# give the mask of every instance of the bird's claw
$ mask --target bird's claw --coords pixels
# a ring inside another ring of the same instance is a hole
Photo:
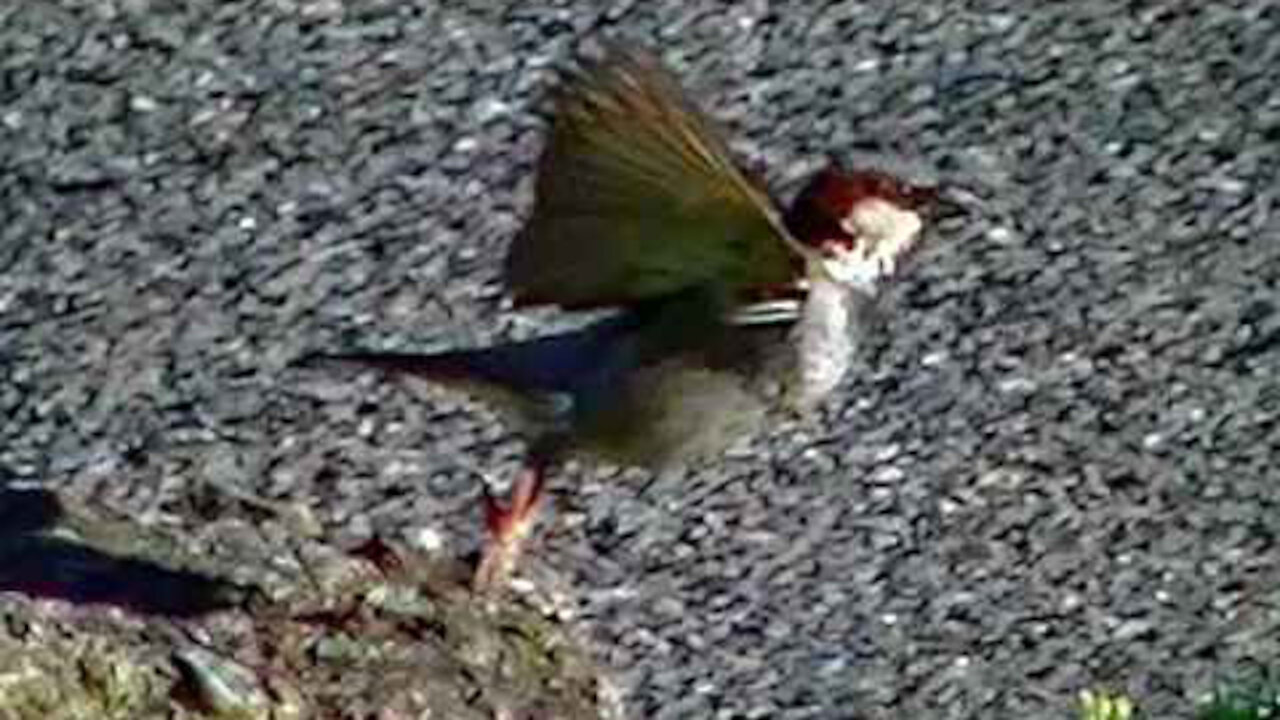
[[[508,504],[504,506],[484,487],[482,499],[488,536],[473,578],[472,587],[477,592],[485,592],[500,587],[513,570],[536,520],[543,495],[543,479],[541,469],[527,467],[515,481]]]

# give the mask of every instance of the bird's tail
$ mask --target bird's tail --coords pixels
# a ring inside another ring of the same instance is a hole
[[[311,355],[301,361],[304,366],[354,365],[374,368],[393,374],[414,376],[448,385],[488,384],[519,392],[546,393],[575,393],[584,378],[598,374],[602,369],[625,360],[634,321],[618,317],[572,332],[530,340],[478,348],[423,354],[409,354],[357,351],[343,353]]]
[[[338,354],[313,354],[298,361],[300,367],[323,368],[338,366],[352,366],[373,368],[389,374],[416,377],[465,394],[482,401],[519,426],[537,431],[556,425],[562,405],[556,402],[558,388],[548,386],[528,367],[520,364],[500,349],[481,349],[424,354],[407,354],[358,351]]]
[[[485,372],[484,363],[477,360],[484,355],[483,351],[458,351],[429,354],[416,354],[357,351],[348,353],[315,353],[304,357],[296,363],[303,368],[325,368],[339,366],[355,366],[372,368],[394,375],[408,375],[446,384],[452,381],[501,381],[496,378],[485,378],[493,372]]]

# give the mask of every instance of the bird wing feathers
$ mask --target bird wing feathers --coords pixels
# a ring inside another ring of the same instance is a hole
[[[709,283],[736,289],[782,285],[792,280],[795,258],[777,210],[758,182],[739,169],[711,122],[686,99],[677,84],[655,58],[634,49],[614,48],[604,60],[588,65],[561,88],[551,132],[537,172],[534,211],[524,231],[514,241],[506,262],[506,279],[518,304],[557,304],[570,309],[619,305],[662,296]]]

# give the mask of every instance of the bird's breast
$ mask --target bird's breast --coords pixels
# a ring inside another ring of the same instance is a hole
[[[767,404],[749,389],[743,378],[731,372],[714,370],[685,359],[673,359],[635,370],[624,379],[614,401],[599,406],[592,417],[582,419],[588,449],[614,462],[657,469],[699,460],[722,452],[734,443],[759,431],[765,423]]]
[[[805,410],[813,408],[835,389],[848,371],[852,361],[855,339],[851,331],[852,310],[848,290],[825,278],[817,277],[812,279],[810,290],[803,309],[801,318],[795,327],[795,340],[798,356],[796,402],[800,409]]]

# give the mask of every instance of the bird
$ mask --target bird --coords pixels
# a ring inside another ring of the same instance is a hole
[[[502,587],[513,572],[545,500],[548,473],[568,459],[582,458],[659,471],[712,458],[739,439],[760,433],[781,414],[808,414],[829,396],[848,372],[882,284],[893,275],[920,239],[926,218],[940,200],[937,187],[911,184],[880,170],[829,165],[811,177],[784,212],[759,180],[736,161],[719,127],[691,101],[658,57],[641,47],[610,43],[601,56],[584,59],[555,91],[551,127],[536,168],[533,205],[528,220],[512,241],[503,268],[504,281],[516,308],[551,305],[567,312],[606,311],[613,313],[574,331],[523,341],[425,354],[360,351],[312,354],[307,365],[342,363],[425,379],[492,403],[528,441],[527,457],[504,503],[482,490],[487,538],[471,582],[478,593]]]

